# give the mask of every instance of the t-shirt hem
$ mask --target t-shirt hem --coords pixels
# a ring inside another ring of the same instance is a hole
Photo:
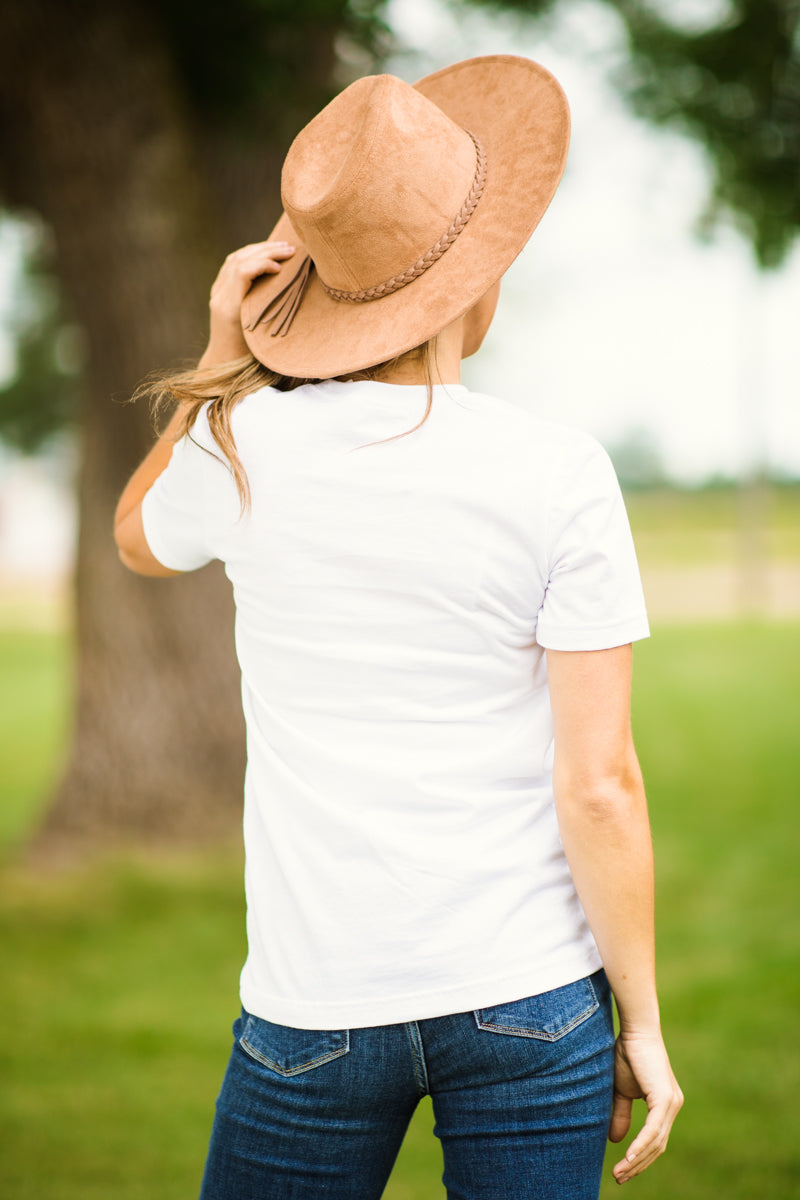
[[[243,975],[240,991],[241,1005],[249,1014],[274,1023],[302,1029],[350,1029],[402,1023],[439,1017],[491,1007],[555,989],[592,974],[603,965],[596,951],[578,957],[562,958],[546,967],[531,965],[508,976],[490,978],[437,991],[376,1000],[302,1001],[276,997],[251,986]]]
[[[545,626],[537,625],[536,642],[544,649],[563,650],[594,650],[609,649],[635,641],[645,639],[651,635],[647,618],[643,616],[620,623],[592,628],[582,627],[562,627],[552,630]]]

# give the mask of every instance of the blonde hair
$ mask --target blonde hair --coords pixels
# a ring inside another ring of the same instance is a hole
[[[266,386],[285,392],[320,380],[282,376],[266,367],[250,354],[239,359],[205,368],[197,368],[167,375],[160,375],[145,381],[134,393],[133,401],[146,397],[151,400],[155,420],[173,402],[184,410],[175,441],[190,433],[203,406],[208,404],[207,417],[211,433],[231,471],[239,495],[242,515],[251,505],[249,482],[234,441],[231,424],[232,410],[243,398]],[[431,410],[433,398],[433,374],[435,359],[435,338],[400,356],[339,378],[343,380],[385,380],[400,363],[421,362],[427,385],[427,407],[422,419],[411,430],[355,448],[362,449],[408,435],[423,425]]]

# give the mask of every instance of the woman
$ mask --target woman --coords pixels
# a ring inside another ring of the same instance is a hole
[[[561,88],[547,71],[526,59],[496,56],[462,62],[411,87],[388,75],[358,80],[327,106],[295,139],[282,170],[283,215],[270,239],[229,256],[211,291],[211,336],[199,370],[160,385],[180,403],[167,431],[130,481],[117,508],[116,535],[123,563],[146,576],[180,573],[220,557],[233,584],[248,750],[244,815],[248,940],[233,1051],[220,1095],[201,1196],[379,1198],[419,1096],[432,1095],[448,1196],[456,1198],[596,1198],[607,1135],[619,1142],[629,1129],[633,1099],[645,1097],[648,1117],[613,1175],[622,1184],[660,1155],[682,1099],[662,1042],[654,980],[651,847],[643,788],[629,728],[631,642],[649,634],[628,524],[612,467],[596,441],[460,385],[460,361],[479,347],[493,316],[501,276],[524,245],[556,190],[566,159],[570,117]],[[611,992],[621,1020],[615,1047]]]

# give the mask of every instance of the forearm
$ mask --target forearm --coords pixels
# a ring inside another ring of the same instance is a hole
[[[556,770],[555,781],[557,813],[564,849],[582,905],[602,959],[617,1004],[622,1030],[634,1032],[651,1031],[660,1027],[655,981],[654,920],[654,883],[652,844],[643,783],[632,748],[624,772],[614,779],[577,781]]]
[[[293,248],[282,242],[261,242],[242,248],[227,257],[211,289],[209,342],[198,364],[198,369],[210,368],[213,377],[215,367],[241,358],[249,353],[242,331],[240,313],[242,301],[254,278],[278,271],[282,262],[294,253]],[[122,563],[139,574],[158,576],[180,574],[164,566],[152,554],[145,536],[141,506],[145,495],[169,464],[176,438],[181,429],[183,412],[178,408],[161,436],[129,480],[119,500],[114,519],[114,534]]]
[[[661,1035],[655,984],[652,844],[643,783],[632,740],[630,722],[631,646],[595,651],[546,651],[555,740],[554,791],[561,838],[575,884],[614,994],[620,1018],[620,1034],[615,1047],[614,1103],[609,1138],[618,1142],[629,1132],[632,1101],[644,1097],[648,1110],[646,1123],[613,1173],[619,1183],[639,1174],[663,1151],[673,1121],[682,1101]]]
[[[222,364],[231,362],[248,355],[250,352],[241,332],[241,328],[217,328],[212,324],[208,345],[198,363],[198,369],[218,366]]]

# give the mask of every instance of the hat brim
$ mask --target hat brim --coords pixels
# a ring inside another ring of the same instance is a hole
[[[269,237],[296,245],[297,252],[276,274],[257,278],[242,304],[244,337],[255,358],[280,375],[313,379],[344,375],[396,357],[428,340],[466,312],[499,280],[523,248],[545,212],[557,188],[566,163],[570,131],[569,107],[561,86],[545,68],[529,59],[497,54],[463,61],[424,78],[413,86],[482,142],[487,157],[487,175],[483,193],[469,221],[442,257],[409,285],[377,300],[356,304],[334,300],[324,290],[313,272],[287,334],[275,336],[265,324],[247,328],[291,278],[306,251],[285,213]]]

